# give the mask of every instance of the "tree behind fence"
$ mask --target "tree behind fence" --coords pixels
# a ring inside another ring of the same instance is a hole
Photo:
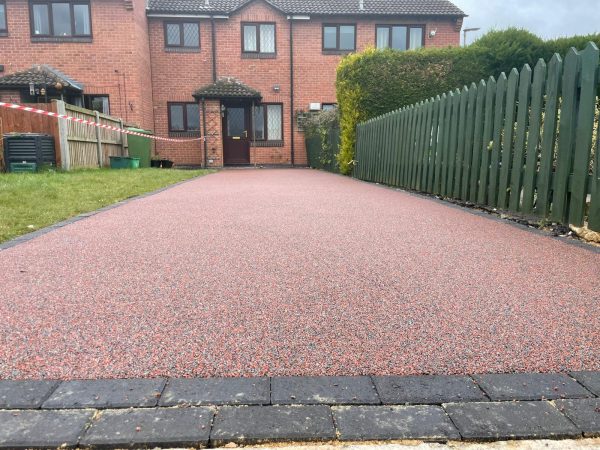
[[[563,60],[556,54],[547,64],[541,59],[533,70],[527,65],[520,71],[513,69],[507,77],[503,72],[497,80],[493,77],[472,85],[387,114],[358,125],[356,157],[354,176],[360,179],[416,190],[582,227],[587,216],[589,229],[600,231],[600,175],[598,127],[599,49],[591,42],[581,53],[572,48]]]

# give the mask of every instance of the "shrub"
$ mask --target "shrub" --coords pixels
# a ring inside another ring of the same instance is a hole
[[[304,129],[305,135],[308,138],[322,135],[327,133],[331,130],[339,128],[339,118],[337,109],[326,111],[322,111],[308,115],[302,122],[302,128]]]
[[[573,47],[579,50],[584,49],[589,42],[593,42],[600,48],[600,33],[583,36],[565,37],[546,41],[545,46],[545,53],[542,57],[547,60],[549,60],[555,52],[564,57],[570,48]]]
[[[340,125],[342,141],[338,159],[342,173],[349,174],[352,170],[354,153],[356,124],[371,118],[459,87],[488,75],[487,65],[481,63],[487,59],[485,50],[477,48],[455,48],[431,49],[403,52],[384,50],[369,49],[361,53],[350,55],[343,59],[338,68],[336,86],[338,103],[340,107]]]
[[[544,41],[532,33],[523,29],[511,28],[502,31],[494,30],[489,32],[472,44],[472,47],[478,48],[487,52],[487,57],[485,62],[488,75],[496,75],[502,72],[508,73],[512,68],[520,68],[526,63],[534,67],[538,59],[546,56],[546,47]]]

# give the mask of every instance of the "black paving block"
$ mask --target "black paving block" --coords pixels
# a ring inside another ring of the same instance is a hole
[[[330,440],[336,437],[331,411],[328,406],[318,405],[316,406],[255,406],[223,407],[219,409],[215,419],[210,440],[215,445],[220,445],[230,442],[243,444],[269,442],[310,441],[317,441]]]
[[[340,376],[338,377],[274,377],[271,381],[271,403],[276,404],[336,404],[340,405],[349,404],[377,404],[381,403],[371,379],[367,377],[354,377]]]
[[[427,405],[419,405],[415,406],[340,406],[332,408],[335,421],[339,434],[339,439],[346,441],[371,440],[389,440],[412,439],[435,441],[460,440],[460,434],[443,409],[439,406]]]
[[[48,399],[43,403],[42,407],[49,409],[82,408],[113,408],[136,407],[152,407],[157,405],[158,399],[165,383],[165,379],[133,379],[129,380],[98,380],[66,381],[61,383]]]
[[[554,401],[557,409],[570,418],[583,433],[587,437],[600,437],[600,398],[594,398],[592,399],[558,400]]]
[[[529,400],[548,400],[566,398],[585,398],[592,397],[592,394],[571,378],[564,374],[532,374],[525,373],[521,374],[503,374],[475,375],[473,377],[480,386],[488,395],[492,401]]]
[[[79,444],[84,447],[100,448],[147,447],[179,446],[184,447],[207,446],[214,412],[211,408],[153,408],[146,409],[108,410],[101,411],[98,417],[94,419],[91,426]]]
[[[487,401],[487,397],[471,378],[467,376],[425,376],[396,376],[372,377],[383,404],[438,404],[454,402]]]
[[[244,405],[266,405],[270,404],[269,380],[266,376],[262,378],[219,378],[197,379],[170,379],[160,399],[160,406],[170,406],[186,404],[193,405],[233,405],[237,404]]]
[[[0,409],[22,409],[39,408],[45,399],[49,396],[53,389],[58,385],[58,381],[10,381],[0,381]]]
[[[548,402],[510,402],[496,403],[488,402],[486,403],[463,403],[445,404],[444,407],[464,438],[471,440],[526,439],[561,438],[573,438],[581,436],[581,431],[554,407]]]
[[[86,425],[91,420],[94,410],[60,411],[6,410],[0,412],[0,448],[18,449],[33,448],[69,448],[76,447]]]
[[[569,374],[574,378],[580,383],[584,385],[587,389],[594,393],[595,395],[600,396],[600,371],[576,371]]]

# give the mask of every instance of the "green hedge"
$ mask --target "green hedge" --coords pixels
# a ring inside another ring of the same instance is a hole
[[[423,49],[416,51],[403,52],[371,49],[344,58],[338,68],[336,87],[341,120],[340,124],[342,140],[339,158],[340,170],[348,175],[351,171],[354,153],[356,124],[404,106],[409,105],[488,76],[487,65],[482,65],[481,61],[487,59],[485,50],[470,47],[465,49],[456,47],[440,49]]]
[[[492,31],[467,48],[430,48],[404,52],[371,49],[345,57],[338,67],[336,86],[340,117],[341,143],[338,159],[341,172],[347,174],[352,172],[355,147],[356,125],[366,120],[487,78],[491,75],[497,76],[503,71],[508,73],[513,67],[521,68],[527,62],[533,67],[539,58],[549,60],[554,53],[565,54],[570,47],[581,49],[591,40],[600,46],[600,34],[557,39],[545,41],[526,31],[512,28],[504,31]]]

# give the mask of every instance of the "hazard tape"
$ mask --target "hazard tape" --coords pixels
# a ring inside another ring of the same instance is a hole
[[[162,137],[140,133],[88,120],[74,117],[49,111],[28,107],[21,105],[12,103],[0,102],[0,106],[8,109],[19,110],[56,118],[95,127],[109,130],[129,135],[139,136],[155,140],[170,142],[191,142],[204,140],[204,137],[185,139],[178,139]]]

